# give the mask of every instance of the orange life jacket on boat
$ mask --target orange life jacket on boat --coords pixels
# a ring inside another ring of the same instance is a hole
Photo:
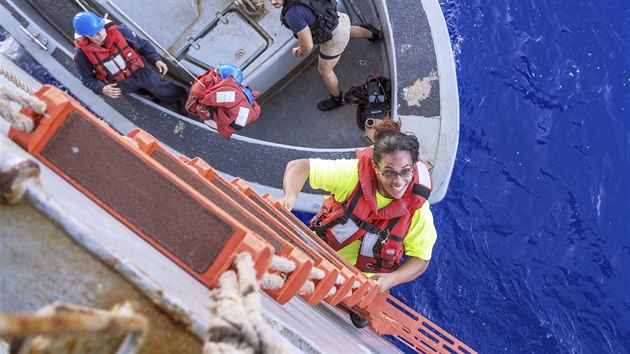
[[[372,165],[373,155],[373,148],[369,147],[362,151],[357,151],[358,163],[359,182],[350,196],[343,202],[336,201],[333,194],[325,200],[320,211],[311,221],[311,228],[332,248],[337,251],[357,240],[361,240],[361,244],[358,257],[355,265],[360,271],[373,273],[380,272],[387,273],[396,270],[404,253],[403,241],[409,230],[414,213],[427,201],[431,191],[431,178],[427,169],[421,162],[417,163],[414,169],[414,176],[412,182],[401,199],[394,200],[388,205],[381,209],[377,209],[376,190],[377,186],[376,173]]]
[[[186,103],[186,108],[188,112],[196,115],[203,119],[205,124],[216,130],[227,139],[236,131],[241,129],[248,124],[258,119],[261,109],[257,102],[253,99],[251,103],[241,89],[245,87],[237,84],[231,76],[224,79],[214,70],[209,70],[204,74],[199,76],[193,85]],[[252,91],[253,97],[257,97],[260,94],[256,91]]]
[[[82,50],[90,62],[93,64],[96,78],[101,81],[108,84],[123,81],[127,79],[136,71],[144,67],[144,63],[141,56],[132,48],[128,44],[124,37],[118,30],[116,25],[112,23],[105,24],[107,36],[102,46],[97,45],[93,43],[86,37],[81,37],[75,40],[75,45]]]

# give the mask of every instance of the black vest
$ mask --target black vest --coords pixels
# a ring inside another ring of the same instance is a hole
[[[314,14],[316,18],[315,22],[309,26],[313,39],[313,44],[316,45],[329,41],[333,35],[333,30],[338,26],[338,16],[336,8],[336,0],[286,0],[282,8],[281,17],[281,22],[285,27],[289,28],[285,18],[286,11],[292,6],[296,4],[301,4],[307,6]]]

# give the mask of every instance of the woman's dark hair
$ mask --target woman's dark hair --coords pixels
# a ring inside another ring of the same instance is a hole
[[[412,133],[404,133],[399,131],[400,126],[395,123],[393,125],[387,124],[388,125],[382,124],[377,127],[374,137],[375,142],[373,152],[373,160],[377,165],[381,160],[381,156],[384,154],[394,153],[400,151],[409,151],[413,162],[417,161],[419,156],[419,143],[417,137]]]

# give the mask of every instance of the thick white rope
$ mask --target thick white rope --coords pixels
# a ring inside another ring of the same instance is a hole
[[[208,337],[203,348],[203,354],[226,354],[238,353],[255,354],[290,353],[293,349],[286,342],[279,340],[275,334],[269,330],[267,325],[262,316],[260,297],[252,258],[249,253],[239,253],[235,262],[238,274],[230,269],[220,276],[220,288],[213,290],[211,296],[215,303],[211,309],[216,316],[210,323],[208,329]]]
[[[315,285],[313,281],[309,280],[307,280],[300,289],[299,292],[301,294],[309,294],[314,292],[315,290]]]
[[[316,267],[313,267],[310,273],[310,278],[316,280],[320,280],[324,278],[325,274],[326,273],[322,270]]]
[[[38,184],[40,170],[38,164],[32,160],[23,160],[16,158],[10,158],[5,160],[4,156],[0,156],[0,204],[14,205],[21,201],[31,182]]]
[[[37,97],[27,95],[19,91],[2,86],[0,89],[0,116],[9,122],[15,128],[21,131],[28,133],[32,132],[35,126],[34,121],[31,119],[18,112],[11,106],[11,102],[14,102],[21,106],[32,109],[34,111],[38,114],[43,114],[46,110],[46,104]]]
[[[353,295],[353,291],[357,289],[360,285],[360,283],[359,281],[355,281],[352,287],[348,292],[344,298],[348,298],[352,296]]]
[[[260,287],[264,289],[274,290],[282,288],[284,285],[284,279],[281,275],[275,274],[267,273],[262,276]]]
[[[293,272],[296,268],[296,266],[294,262],[287,259],[286,258],[274,255],[272,259],[272,262],[270,267],[271,269],[285,273],[289,273]]]
[[[21,80],[12,72],[8,69],[1,65],[0,66],[0,75],[4,76],[6,78],[16,86],[25,92],[30,95],[34,93],[35,91],[36,90]]]

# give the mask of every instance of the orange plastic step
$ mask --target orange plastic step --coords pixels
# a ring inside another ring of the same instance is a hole
[[[343,304],[347,307],[351,307],[356,306],[360,308],[366,308],[375,297],[378,290],[377,284],[371,280],[332,249],[320,238],[293,214],[281,205],[277,200],[267,193],[259,197],[265,202],[267,211],[275,216],[297,233],[303,237],[309,239],[312,244],[326,254],[329,259],[346,272],[350,274],[364,284],[364,288],[360,290],[360,288],[355,290],[352,297],[344,300],[345,295],[341,289],[337,295],[341,297],[330,299],[329,303],[335,305],[343,300]],[[368,284],[366,293],[365,290],[365,284]],[[258,199],[258,197],[253,196],[251,197]]]
[[[188,162],[188,165],[195,169],[206,181],[229,196],[233,202],[244,207],[261,223],[265,224],[282,238],[297,248],[310,255],[314,261],[316,267],[324,272],[324,277],[318,281],[314,281],[314,291],[311,293],[301,295],[309,304],[316,304],[322,301],[329,293],[335,284],[339,273],[337,268],[330,262],[315,251],[295,235],[281,223],[253,202],[234,185],[230,184],[221,176],[208,164],[200,158],[196,158]]]
[[[236,253],[246,251],[252,255],[259,280],[269,265],[275,250],[266,240],[246,229],[243,225],[192,189],[185,183],[131,144],[123,137],[93,115],[63,91],[50,86],[44,86],[35,95],[45,102],[49,108],[44,116],[35,117],[33,112],[22,110],[23,114],[32,117],[36,122],[35,130],[28,134],[11,129],[8,136],[126,225],[145,240],[205,285],[212,288],[219,285],[218,277],[232,266]]]
[[[249,208],[234,201],[227,195],[209,182],[181,159],[173,154],[165,148],[151,135],[139,129],[134,129],[126,135],[136,142],[140,150],[145,152],[150,158],[156,161],[180,178],[195,190],[237,219],[247,228],[253,231],[266,240],[278,251],[277,255],[292,261],[295,265],[295,269],[287,275],[280,275],[286,278],[282,287],[274,290],[264,289],[277,303],[283,304],[299,293],[309,276],[314,263],[312,258],[306,253],[292,245],[256,217]]]
[[[455,353],[468,354],[476,352],[441,328],[413,310],[403,303],[389,294],[383,294],[374,299],[374,300],[367,309],[370,326],[376,333],[395,336],[402,342],[417,352],[426,353]]]
[[[306,230],[295,227],[291,228],[295,235],[299,236],[299,239],[309,244],[311,249],[316,249],[330,260],[335,260],[341,269],[345,270],[345,277],[347,281],[337,289],[337,293],[326,300],[334,306],[342,301],[346,306],[351,307],[360,303],[365,303],[368,297],[373,299],[377,290],[377,286],[354,267],[348,263],[340,256],[335,252],[310,230],[305,227]],[[236,178],[231,183],[236,186],[257,205],[263,209],[277,220],[281,220],[283,225],[292,226],[290,221],[277,212],[277,208],[275,208],[270,204],[277,203],[272,197],[265,198],[259,195],[243,180]],[[358,282],[358,287],[353,289],[354,284]]]

